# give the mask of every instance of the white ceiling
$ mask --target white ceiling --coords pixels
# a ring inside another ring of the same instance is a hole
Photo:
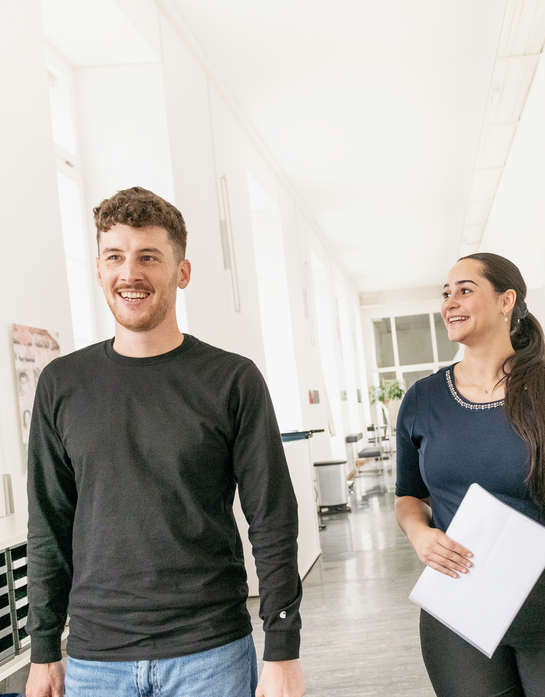
[[[152,3],[141,0],[77,0],[39,0],[45,37],[73,66],[152,62],[160,60],[161,54],[159,33],[152,30],[156,24],[156,9]]]
[[[508,164],[503,175],[482,241],[483,248],[506,256],[520,267],[529,288],[543,288],[545,284],[545,80],[545,64],[541,62],[536,73],[533,84],[509,158]]]
[[[244,112],[270,150],[361,291],[376,291],[438,285],[457,256],[506,3],[495,0],[368,0],[173,0],[180,14]]]
[[[545,37],[545,0],[279,0],[155,0],[158,6],[178,18],[210,68],[276,160],[288,180],[362,293],[439,286],[458,255],[482,248],[502,253],[514,231],[502,221],[516,219],[517,194],[533,157],[532,139],[542,130],[543,112],[524,121],[533,99],[526,100]],[[160,37],[153,33],[152,2],[142,0],[41,0],[46,36],[73,64],[160,61]],[[526,221],[527,238],[544,237],[540,188],[536,184],[526,196],[531,221]],[[545,251],[531,267],[537,285],[544,285]],[[514,164],[504,167],[513,142]],[[518,122],[524,107],[521,129],[527,129],[517,140]],[[100,43],[81,40],[91,35],[102,37]],[[545,170],[542,166],[540,182],[545,186]],[[534,111],[542,105],[534,98]]]

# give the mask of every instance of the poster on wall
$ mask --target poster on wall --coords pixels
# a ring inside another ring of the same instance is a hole
[[[22,439],[26,455],[28,451],[29,430],[32,410],[38,379],[43,368],[52,360],[60,355],[59,337],[57,332],[12,323],[12,332],[18,396],[20,421],[22,432]]]

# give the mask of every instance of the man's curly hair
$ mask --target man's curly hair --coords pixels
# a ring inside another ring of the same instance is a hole
[[[185,258],[187,232],[184,220],[177,208],[152,192],[141,187],[133,187],[128,189],[119,191],[109,199],[103,200],[93,211],[95,223],[97,230],[97,245],[100,241],[101,233],[110,230],[115,224],[123,224],[135,228],[154,226],[166,229],[177,263]]]

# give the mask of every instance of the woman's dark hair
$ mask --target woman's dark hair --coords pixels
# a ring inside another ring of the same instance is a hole
[[[545,341],[542,327],[535,317],[528,312],[525,301],[527,287],[517,266],[502,256],[490,253],[474,253],[461,259],[473,259],[482,263],[482,274],[491,284],[497,293],[501,294],[510,289],[516,292],[516,300],[511,317],[511,341],[516,355],[507,359],[502,367],[505,377],[505,409],[508,420],[526,443],[530,454],[530,468],[527,481],[532,498],[539,504],[545,504]]]

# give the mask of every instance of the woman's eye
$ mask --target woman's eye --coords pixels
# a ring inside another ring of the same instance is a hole
[[[446,298],[450,297],[450,293],[448,292],[442,292],[442,295],[443,299],[448,299]]]

